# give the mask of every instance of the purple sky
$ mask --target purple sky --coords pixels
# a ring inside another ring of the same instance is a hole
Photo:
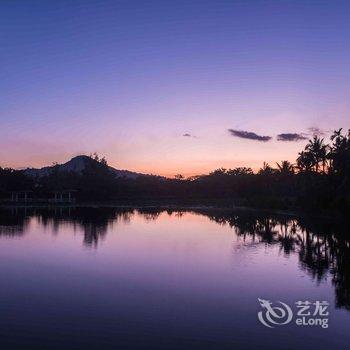
[[[340,127],[349,128],[350,64],[350,3],[346,1],[136,1],[23,1],[2,1],[0,15],[1,74],[0,85],[0,165],[16,167],[41,166],[64,161],[75,155],[96,152],[106,156],[110,164],[118,168],[167,175],[178,173],[190,175],[208,172],[218,167],[250,166],[257,169],[264,160],[272,163],[284,159],[293,160],[304,144],[312,126],[327,132]],[[279,134],[297,134],[283,139],[295,137],[299,141],[277,141]]]

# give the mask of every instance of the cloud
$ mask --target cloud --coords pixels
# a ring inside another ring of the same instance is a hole
[[[255,134],[257,133],[246,131],[236,130],[232,129],[228,129],[228,130],[232,136],[246,139],[253,140],[257,141],[264,142],[270,141],[272,137],[268,136],[263,136]]]
[[[309,139],[304,135],[305,134],[299,133],[301,134],[295,133],[282,133],[277,135],[277,140],[280,141],[295,141],[293,142],[305,140]]]
[[[317,127],[309,127],[308,130],[311,135],[316,136],[325,136],[326,134],[326,132]]]
[[[192,138],[196,138],[198,137],[194,135],[189,133],[186,133],[181,136],[185,137]]]

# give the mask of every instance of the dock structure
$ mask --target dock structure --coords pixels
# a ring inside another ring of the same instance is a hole
[[[34,191],[28,190],[24,190],[20,191],[10,191],[11,197],[10,201],[13,202],[29,202],[33,201],[33,198],[30,197],[30,194]]]
[[[53,196],[49,201],[53,203],[75,203],[76,200],[73,194],[77,191],[75,190],[56,190],[58,191],[53,191]]]
[[[6,191],[7,196],[3,198],[0,198],[0,203],[11,203],[16,205],[25,204],[73,204],[77,201],[74,194],[78,191],[70,188],[66,190],[59,190],[51,191],[52,195],[40,197],[34,195],[34,192],[31,190],[26,190]]]

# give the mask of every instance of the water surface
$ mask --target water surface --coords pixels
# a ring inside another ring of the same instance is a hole
[[[306,346],[310,349],[326,349],[332,346],[345,349],[350,344],[350,245],[348,232],[340,225],[323,221],[265,214],[249,211],[192,211],[144,209],[86,208],[65,208],[45,209],[14,208],[0,210],[0,345],[1,349],[206,349],[300,349]],[[287,325],[268,328],[260,323],[257,316],[262,309],[257,298],[273,301],[282,301],[292,307],[297,300],[329,301],[329,327]]]

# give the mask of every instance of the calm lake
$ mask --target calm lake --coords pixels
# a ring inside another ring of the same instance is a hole
[[[0,348],[5,350],[16,349],[210,349],[309,349],[348,348],[350,343],[350,231],[335,223],[248,211],[192,211],[145,209],[89,208],[55,208],[51,209],[13,208],[0,210]],[[299,311],[305,312],[304,323],[326,318],[328,327],[323,327],[319,324],[296,324]],[[304,311],[296,302],[310,302]],[[328,306],[319,307],[318,302],[328,302]],[[273,308],[270,312],[262,303]]]

